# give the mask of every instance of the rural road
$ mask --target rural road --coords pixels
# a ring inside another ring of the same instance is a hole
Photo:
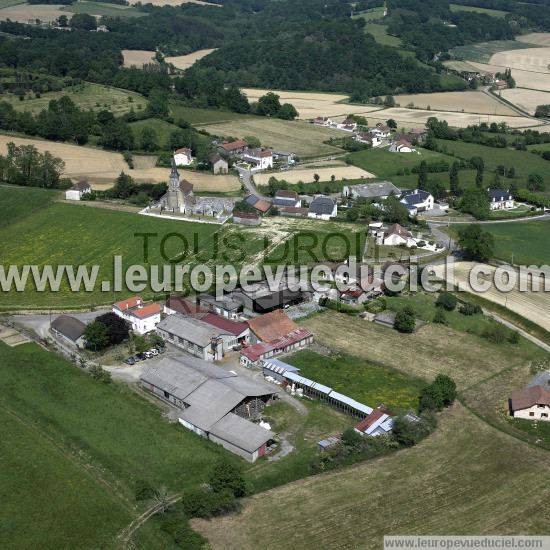
[[[264,195],[260,194],[252,180],[252,173],[247,169],[237,166],[235,166],[241,177],[240,180],[250,194],[253,194],[261,198],[266,199]]]

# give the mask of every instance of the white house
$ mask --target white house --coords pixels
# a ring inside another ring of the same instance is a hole
[[[515,202],[513,197],[508,191],[501,189],[489,189],[488,191],[490,203],[490,210],[498,210],[511,209],[515,207]]]
[[[390,127],[381,123],[378,123],[375,127],[370,129],[370,133],[374,134],[378,136],[383,139],[386,139],[390,137],[391,133],[391,129]]]
[[[382,143],[382,139],[378,133],[370,132],[361,132],[354,135],[354,140],[360,143],[370,145],[373,147],[379,147]]]
[[[390,152],[401,153],[412,153],[416,151],[416,150],[408,140],[402,139],[394,141],[391,145],[389,149]]]
[[[336,127],[339,129],[352,132],[356,130],[357,128],[357,124],[354,120],[350,118],[346,118],[343,122],[337,124]]]
[[[313,200],[309,206],[308,213],[308,218],[313,218],[327,220],[337,216],[337,205],[335,200],[327,196],[317,195]]]
[[[112,312],[129,322],[133,331],[142,335],[147,333],[153,331],[161,320],[161,313],[162,309],[160,305],[155,303],[144,304],[140,296],[135,296],[122,301],[117,302],[113,305]]]
[[[550,421],[550,390],[540,385],[536,385],[528,388],[513,391],[510,400],[510,411],[513,417],[530,420]]]
[[[66,200],[81,200],[84,194],[91,193],[92,189],[89,183],[85,180],[81,180],[72,186],[70,189],[66,190],[65,195]]]
[[[433,195],[426,191],[421,189],[416,189],[403,192],[400,202],[404,204],[408,210],[410,216],[414,216],[420,212],[433,209],[435,201]]]
[[[385,231],[381,231],[376,234],[376,241],[378,245],[393,246],[401,246],[403,245],[409,247],[416,246],[416,240],[413,238],[412,233],[407,230],[397,223],[388,227]]]
[[[326,117],[315,117],[317,118],[313,119],[313,124],[317,125],[326,126],[332,126],[333,122],[330,118]]]
[[[178,167],[191,165],[194,159],[193,158],[191,149],[187,148],[180,148],[175,151],[173,156],[175,164]]]
[[[273,168],[274,159],[273,158],[273,152],[270,150],[262,148],[258,148],[256,149],[250,149],[243,155],[243,159],[248,162],[253,163],[255,166],[256,170],[265,170]]]

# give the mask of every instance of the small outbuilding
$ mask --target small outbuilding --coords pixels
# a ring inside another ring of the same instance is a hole
[[[76,318],[68,315],[61,315],[54,319],[49,327],[52,334],[65,343],[79,348],[83,348],[85,343],[83,337],[86,326],[83,322]]]
[[[81,180],[76,183],[69,189],[65,191],[65,196],[66,200],[82,200],[83,196],[92,192],[91,186],[87,180]]]

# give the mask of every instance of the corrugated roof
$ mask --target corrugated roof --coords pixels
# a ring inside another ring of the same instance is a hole
[[[235,336],[240,336],[248,330],[249,330],[249,325],[245,322],[239,322],[235,321],[225,318],[213,313],[209,313],[200,318],[203,322],[225,331],[229,332]]]
[[[259,426],[230,412],[211,427],[210,432],[215,436],[225,440],[248,452],[254,452],[264,444],[275,436],[274,433]]]
[[[336,203],[332,198],[324,196],[316,196],[309,206],[309,212],[321,215],[325,214],[332,214]]]
[[[167,317],[157,325],[157,329],[163,330],[167,332],[183,338],[204,348],[210,344],[213,338],[216,338],[222,335],[231,335],[228,331],[215,327],[200,320],[176,313]]]
[[[275,358],[270,358],[263,361],[263,366],[269,370],[281,374],[285,372],[297,372],[301,369]]]
[[[269,342],[285,336],[300,327],[298,327],[282,310],[278,309],[272,312],[262,315],[247,321],[250,328],[258,338],[264,342]]]
[[[333,390],[329,395],[330,398],[342,403],[348,406],[353,408],[359,412],[361,412],[367,415],[371,414],[373,410],[372,408],[357,401],[345,395],[340,393]]]

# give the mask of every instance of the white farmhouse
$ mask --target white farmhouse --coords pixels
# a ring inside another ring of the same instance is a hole
[[[412,153],[416,151],[416,150],[408,140],[402,139],[394,141],[391,145],[389,149],[390,152],[401,153]]]
[[[85,194],[91,193],[92,189],[89,183],[85,180],[81,180],[72,186],[70,189],[66,190],[65,195],[66,200],[81,200]]]
[[[513,417],[530,420],[550,421],[550,390],[540,385],[534,386],[512,392],[510,400],[510,411]]]
[[[412,233],[407,230],[397,223],[390,226],[384,231],[379,231],[376,235],[376,240],[377,244],[387,246],[402,246],[411,247],[416,246],[416,240],[413,238]]]
[[[325,220],[329,220],[332,218],[337,216],[337,206],[336,201],[329,197],[328,196],[318,195],[313,200],[309,206],[308,213],[308,218],[313,218]]]
[[[173,156],[175,165],[178,167],[191,165],[194,159],[193,158],[191,149],[187,148],[180,148],[175,151]]]
[[[379,147],[382,143],[382,139],[378,133],[370,132],[359,132],[354,136],[354,140],[360,143],[372,146],[373,147]]]
[[[147,333],[153,331],[161,320],[161,313],[162,309],[160,305],[155,303],[144,304],[140,296],[136,296],[114,303],[112,309],[113,313],[129,322],[133,331],[142,335]]]
[[[489,189],[488,191],[490,203],[490,210],[496,210],[513,209],[515,206],[515,202],[510,192],[502,189]]]
[[[420,189],[415,189],[403,192],[400,202],[404,204],[408,210],[410,216],[414,216],[420,212],[434,209],[434,197],[427,191]]]
[[[254,164],[256,170],[265,170],[273,168],[274,159],[273,156],[273,151],[268,149],[260,148],[250,149],[243,155],[243,159],[248,162]]]

